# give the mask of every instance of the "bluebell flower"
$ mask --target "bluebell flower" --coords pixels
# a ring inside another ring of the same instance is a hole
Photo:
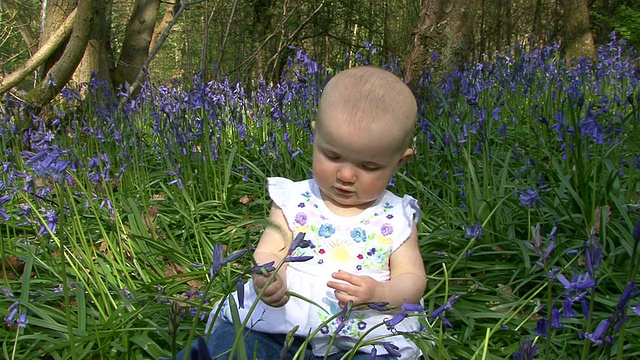
[[[237,279],[237,290],[238,304],[239,308],[244,309],[244,283],[242,277],[242,275],[239,275]]]
[[[210,269],[210,277],[213,278],[217,275],[222,267],[227,264],[235,261],[246,254],[250,250],[246,249],[235,250],[226,257],[224,255],[224,245],[220,243],[215,243],[213,251],[213,263]]]
[[[524,191],[519,191],[520,195],[519,197],[520,201],[520,206],[524,206],[533,208],[537,208],[538,204],[542,202],[541,198],[537,190],[529,189],[528,189]]]
[[[5,324],[9,325],[15,322],[15,317],[19,309],[15,308],[14,309],[10,311],[9,315],[8,315],[3,319],[5,323]]]
[[[640,218],[633,229],[632,236],[633,238],[636,243],[640,242]]]
[[[628,304],[630,300],[635,289],[635,281],[631,281],[629,282],[628,282],[627,286],[621,295],[617,305],[617,310],[620,311],[625,311],[628,306]]]
[[[479,240],[482,236],[482,226],[480,222],[477,222],[477,223],[473,225],[466,228],[465,238],[475,238]]]
[[[600,244],[600,240],[598,234],[592,234],[589,238],[584,244],[585,255],[587,268],[590,276],[593,278],[595,277],[595,272],[597,271],[601,264],[603,256],[603,250]]]
[[[422,305],[409,303],[405,299],[403,304],[401,308],[401,311],[405,313],[421,312],[425,311]]]
[[[532,345],[532,340],[527,337],[521,343],[519,350],[514,353],[515,360],[533,360],[537,353],[537,345]]]
[[[299,233],[298,233],[292,242],[289,249],[288,254],[292,254],[301,244],[304,240],[304,238],[306,234],[305,232],[301,232]]]
[[[609,328],[610,323],[610,319],[606,319],[602,320],[598,325],[593,333],[589,333],[585,334],[586,338],[590,340],[595,344],[598,345],[602,345],[604,340],[604,336],[607,331]]]
[[[395,331],[395,326],[396,326],[403,320],[408,316],[404,312],[400,312],[396,314],[390,319],[384,319],[383,321],[389,331]]]
[[[435,310],[431,315],[432,318],[440,317],[445,311],[453,309],[453,304],[455,304],[461,296],[461,295],[457,294],[453,294],[447,301],[444,305]]]
[[[367,303],[367,307],[371,308],[370,309],[382,312],[390,310],[388,302],[370,302],[372,303]]]
[[[305,262],[313,258],[313,256],[309,255],[305,255],[307,256],[291,256],[284,259],[284,262]]]
[[[640,301],[636,306],[632,308],[632,309],[637,316],[640,316]]]
[[[253,266],[250,270],[250,273],[255,275],[259,274],[265,276],[267,276],[269,272],[275,271],[275,267],[274,265],[275,263],[276,262],[272,261],[265,264],[257,265]]]
[[[3,287],[0,287],[0,291],[2,294],[8,298],[14,298],[15,296],[9,288],[5,286],[1,286]]]
[[[593,288],[597,285],[596,281],[590,278],[589,274],[574,275],[571,282],[569,282],[564,275],[560,273],[556,277],[562,284],[568,292],[579,292]]]
[[[398,351],[399,349],[399,347],[389,342],[380,342],[380,343],[390,356],[400,357],[403,355]]]
[[[40,228],[37,234],[41,235],[46,233],[46,235],[51,235],[55,234],[57,226],[58,220],[57,213],[53,210],[45,210],[42,216],[47,223],[41,223]]]
[[[575,318],[576,314],[572,307],[573,302],[569,299],[568,298],[563,300],[563,317],[568,318]]]
[[[8,221],[11,217],[5,210],[4,207],[0,207],[0,217],[2,218],[3,222],[3,223]]]
[[[555,307],[552,308],[551,319],[551,326],[557,329],[561,329],[565,326],[564,325],[560,320],[560,314],[559,310]]]
[[[371,355],[370,359],[372,360],[376,360],[377,358],[377,349],[374,345],[373,347],[370,354]]]
[[[540,336],[546,338],[548,334],[548,319],[543,317],[543,318],[539,319],[537,323],[536,327],[534,330],[534,334],[538,336]]]
[[[29,323],[29,320],[27,320],[27,315],[26,313],[22,313],[16,322],[17,325],[18,323],[18,328],[21,329],[22,329],[26,328],[28,323]]]

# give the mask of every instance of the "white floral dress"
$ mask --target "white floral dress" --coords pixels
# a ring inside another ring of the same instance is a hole
[[[332,337],[340,322],[337,318],[325,325],[322,324],[334,314],[341,312],[333,290],[325,285],[332,279],[331,274],[340,270],[363,276],[368,276],[378,281],[388,281],[390,277],[389,259],[392,253],[408,239],[420,213],[416,200],[406,194],[402,199],[387,190],[371,207],[354,217],[340,217],[327,208],[321,197],[319,188],[313,180],[296,182],[283,178],[268,178],[268,190],[271,198],[282,210],[294,237],[301,232],[306,233],[307,246],[297,248],[291,256],[314,256],[306,262],[290,262],[286,270],[288,290],[313,301],[313,304],[292,296],[285,306],[278,308],[271,307],[260,301],[250,316],[247,326],[258,331],[272,333],[287,333],[298,324],[297,335],[306,336],[311,332],[320,329],[310,342],[315,356],[325,356]],[[394,315],[367,309],[354,310],[332,344],[331,354],[341,350],[351,350],[364,333]],[[421,352],[415,345],[399,334],[382,340],[398,346],[403,358],[417,358]],[[243,320],[257,296],[250,280],[245,286],[244,309],[238,309]],[[416,317],[408,317],[395,327],[397,331],[418,331],[420,326]],[[392,334],[383,323],[368,334],[367,338]],[[227,302],[220,313],[223,318],[232,321]],[[378,354],[385,354],[384,347],[376,346]],[[361,347],[360,351],[370,352],[372,346]]]

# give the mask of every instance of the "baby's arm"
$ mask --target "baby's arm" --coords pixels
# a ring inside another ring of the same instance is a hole
[[[426,275],[423,260],[418,246],[417,229],[415,223],[410,237],[397,249],[392,254],[390,260],[390,281],[379,282],[367,276],[360,276],[342,271],[333,274],[333,278],[344,282],[329,281],[327,285],[335,290],[336,297],[342,307],[351,299],[357,304],[372,302],[387,302],[393,306],[402,306],[405,300],[410,303],[418,303],[426,288]]]
[[[253,256],[257,264],[261,265],[274,261],[275,266],[288,255],[287,253],[292,241],[292,234],[288,227],[283,213],[281,209],[274,204],[271,209],[269,219],[271,223],[265,230],[262,235]],[[262,301],[268,305],[275,307],[281,307],[290,299],[286,294],[286,264],[284,264],[278,272],[273,282],[268,286],[263,294]],[[259,274],[253,276],[253,283],[255,291],[259,294],[266,285],[273,273],[268,276],[264,276]]]

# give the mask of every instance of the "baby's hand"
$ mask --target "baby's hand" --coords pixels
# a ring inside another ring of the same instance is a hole
[[[384,300],[377,298],[376,290],[377,291],[381,290],[381,283],[368,276],[360,276],[340,270],[340,271],[332,274],[333,278],[340,281],[328,281],[327,286],[335,290],[334,293],[338,301],[341,308],[342,308],[352,299],[355,305]]]
[[[286,284],[286,277],[284,271],[275,274],[275,279],[267,287],[267,284],[269,280],[274,274],[272,273],[267,276],[257,274],[253,276],[253,284],[255,291],[259,294],[266,285],[266,288],[261,299],[267,305],[274,307],[280,307],[288,303],[289,297],[286,293],[287,289]]]

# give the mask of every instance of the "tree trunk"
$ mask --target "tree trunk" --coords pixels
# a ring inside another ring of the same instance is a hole
[[[50,102],[69,81],[81,60],[85,51],[93,23],[93,18],[94,0],[79,0],[78,5],[75,23],[68,43],[60,59],[51,69],[35,88],[28,92],[25,100],[39,108]]]
[[[109,4],[107,0],[93,0],[95,5],[94,12],[95,24],[91,29],[88,42],[82,60],[73,75],[71,82],[76,84],[76,85],[89,82],[93,79],[104,83],[109,89],[113,86],[110,73],[114,66],[113,62],[113,58],[109,56],[111,52],[109,31],[110,25],[107,17]]]
[[[160,0],[136,0],[131,17],[126,29],[121,54],[117,63],[115,71],[113,75],[114,87],[126,82],[132,84],[136,78],[144,63],[148,55],[160,3]]]
[[[567,60],[577,59],[583,56],[593,59],[595,58],[595,47],[592,35],[590,29],[588,0],[565,0],[564,5],[565,30],[564,43],[564,55]]]
[[[253,5],[253,10],[254,16],[253,20],[254,40],[256,44],[263,43],[273,31],[273,25],[271,21],[272,13],[272,0],[256,0]],[[257,76],[259,74],[265,75],[267,63],[274,52],[273,47],[266,44],[262,48],[257,50],[255,71]]]
[[[454,2],[443,0],[427,0],[424,4],[416,27],[413,32],[413,40],[404,61],[405,74],[410,85],[414,86],[419,79],[423,68],[430,68],[436,78],[444,74],[449,73],[473,58],[474,31],[479,3],[475,0],[461,0]],[[438,55],[439,59],[435,60],[434,53]]]
[[[40,34],[40,46],[46,43],[51,35],[56,31],[58,27],[78,5],[78,0],[47,0],[45,9],[43,7],[43,15],[42,26]],[[38,80],[42,80],[49,71],[60,58],[64,51],[64,46],[59,48],[43,63],[38,72]]]
[[[167,7],[164,13],[163,17],[160,21],[156,26],[153,35],[152,40],[149,46],[150,49],[154,47],[157,44],[166,28],[168,27],[172,20],[176,15],[182,4],[182,0],[176,0],[171,4],[167,4]]]

